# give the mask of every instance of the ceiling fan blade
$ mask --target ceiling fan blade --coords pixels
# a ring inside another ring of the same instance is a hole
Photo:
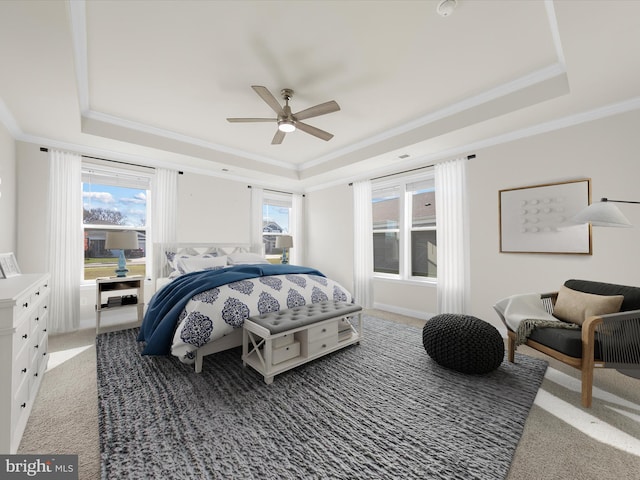
[[[326,141],[329,141],[334,135],[322,130],[302,122],[296,121],[295,123],[295,127],[307,133]]]
[[[332,100],[306,109],[296,113],[293,115],[295,119],[299,120],[303,120],[309,118],[318,116],[341,110],[339,106],[336,102]]]
[[[285,137],[286,133],[278,129],[275,134],[273,138],[271,143],[272,145],[281,144]]]
[[[262,86],[251,86],[254,90],[274,111],[278,115],[282,113],[282,107],[275,97],[271,93],[266,87]]]
[[[227,118],[227,121],[233,123],[237,123],[256,122],[274,122],[277,120],[273,118]]]

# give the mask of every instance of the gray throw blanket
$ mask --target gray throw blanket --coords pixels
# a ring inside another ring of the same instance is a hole
[[[545,328],[549,327],[552,328],[577,329],[581,328],[579,325],[562,321],[556,321],[533,319],[523,319],[520,323],[516,332],[515,347],[525,343],[533,331],[536,327]]]

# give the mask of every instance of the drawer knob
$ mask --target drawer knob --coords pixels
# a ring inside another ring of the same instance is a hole
[[[25,333],[22,337],[23,339],[27,339],[28,337],[27,333],[26,335]]]
[[[36,316],[35,321],[39,321],[39,317],[37,317]]]
[[[37,371],[34,375],[34,377],[38,377],[38,373]]]
[[[324,344],[323,343],[322,348],[326,348],[327,346],[328,345]]]
[[[28,302],[25,302],[23,305],[24,308],[27,308],[28,306]]]
[[[22,407],[20,408],[24,408],[22,409],[26,408],[26,403],[22,403],[20,406]]]
[[[39,296],[40,294],[39,290],[38,292],[37,290],[36,295]]]
[[[33,348],[38,349],[39,345],[37,344],[33,346],[35,347]]]
[[[327,331],[326,328],[323,328],[322,331],[323,333]]]
[[[22,373],[26,373],[27,372],[27,368],[23,368],[21,371]]]

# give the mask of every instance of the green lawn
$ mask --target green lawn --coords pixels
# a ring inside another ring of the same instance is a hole
[[[117,258],[101,258],[97,259],[93,258],[87,258],[84,263],[84,276],[85,280],[91,280],[100,277],[108,277],[115,276],[115,271],[117,268]],[[127,274],[128,276],[137,275],[146,275],[145,263],[128,263],[127,267],[129,271]]]

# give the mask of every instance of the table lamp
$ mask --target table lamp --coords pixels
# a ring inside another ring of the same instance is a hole
[[[281,264],[288,264],[288,249],[293,247],[292,236],[288,235],[280,235],[276,237],[276,248],[282,248],[282,255]]]
[[[118,267],[115,271],[117,277],[126,277],[128,270],[126,267],[126,259],[123,251],[127,250],[138,249],[138,235],[136,231],[129,231],[113,232],[109,231],[106,235],[105,249],[110,250],[120,250],[118,263]]]

